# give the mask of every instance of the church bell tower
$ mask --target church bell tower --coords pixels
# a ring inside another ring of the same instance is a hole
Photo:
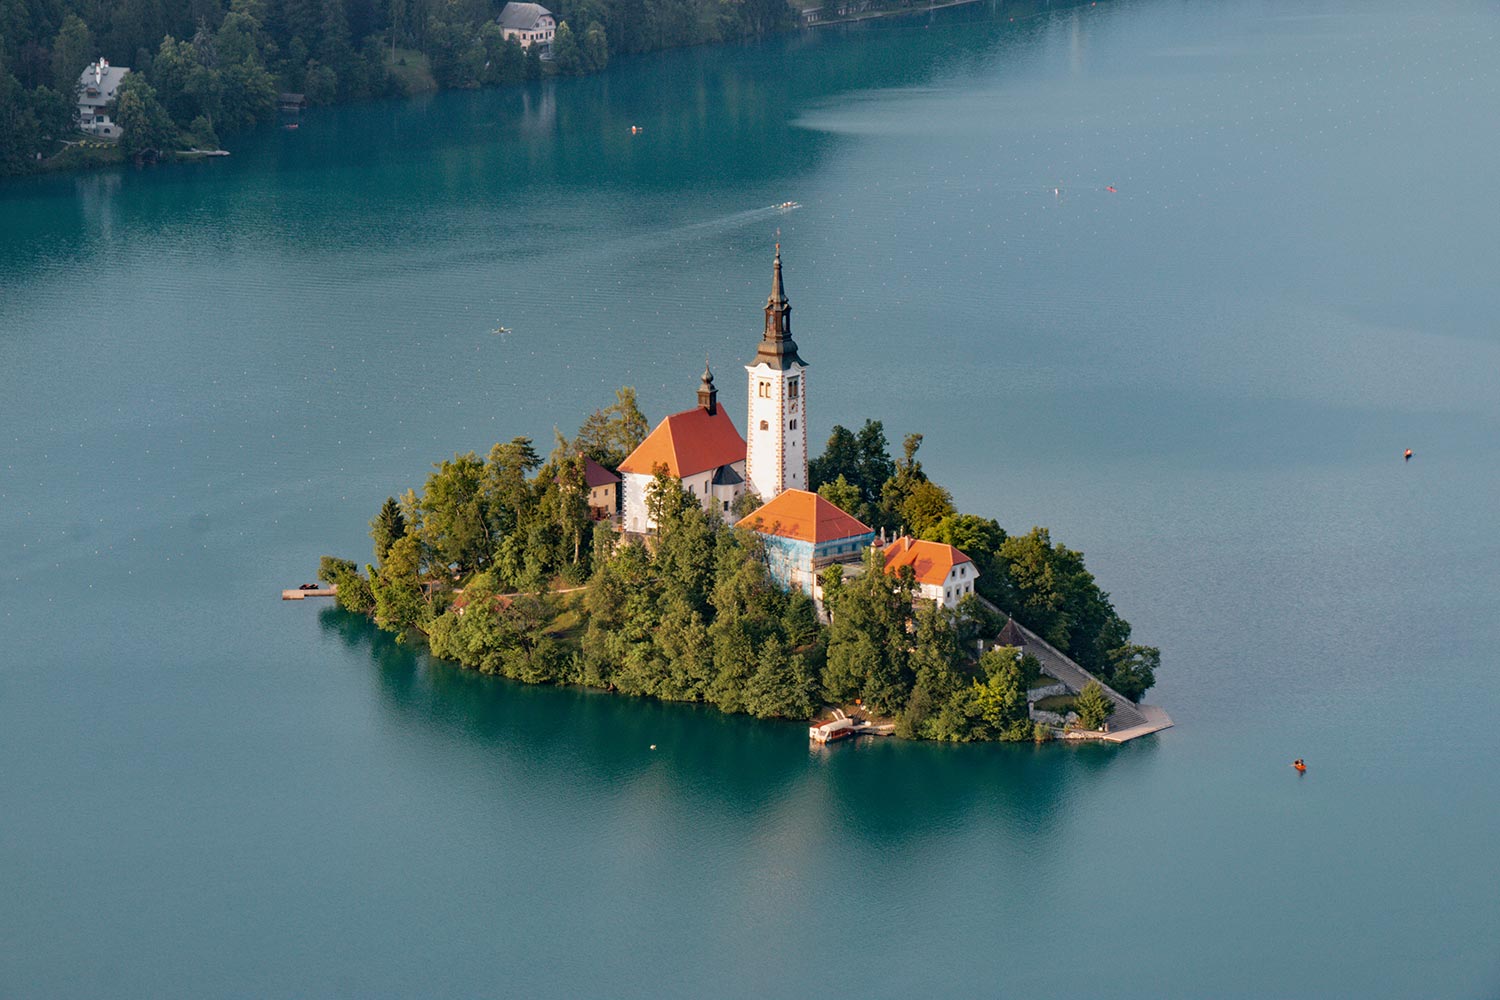
[[[791,307],[784,292],[780,247],[777,243],[773,269],[773,286],[765,308],[764,332],[752,363],[747,365],[749,405],[747,429],[746,478],[751,489],[766,503],[787,489],[807,489],[808,460],[806,414],[807,386],[805,372],[808,366],[801,358],[791,332]]]

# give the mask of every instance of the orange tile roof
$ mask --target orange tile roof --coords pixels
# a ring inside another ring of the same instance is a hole
[[[681,478],[742,461],[746,458],[746,444],[722,406],[711,415],[702,406],[665,417],[644,441],[619,465],[619,472],[652,475],[657,465],[665,465],[671,475]]]
[[[885,550],[885,572],[893,575],[902,565],[911,565],[919,583],[941,586],[956,565],[973,562],[969,557],[951,545],[903,536],[892,542]]]
[[[811,542],[815,544],[872,533],[872,529],[817,494],[801,490],[788,489],[739,522],[737,526],[764,533]]]

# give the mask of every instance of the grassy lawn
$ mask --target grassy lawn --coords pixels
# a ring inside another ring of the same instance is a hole
[[[387,65],[393,75],[398,78],[407,95],[432,92],[438,89],[430,70],[429,60],[425,55],[415,50],[397,48],[394,52],[394,58],[387,56]]]
[[[585,592],[580,592],[559,595],[562,607],[558,615],[551,624],[547,632],[555,638],[569,644],[580,643],[587,626],[587,621],[584,604]]]
[[[69,145],[62,149],[43,163],[44,168],[50,170],[67,170],[90,166],[124,163],[126,159],[117,144],[94,138],[85,138],[82,142]]]
[[[1035,708],[1064,715],[1069,711],[1076,710],[1076,695],[1058,695],[1046,697],[1035,703]]]

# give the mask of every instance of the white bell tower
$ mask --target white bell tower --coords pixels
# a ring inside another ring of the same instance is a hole
[[[806,414],[807,387],[806,368],[791,334],[790,307],[783,288],[780,248],[777,243],[772,290],[766,305],[764,333],[752,365],[747,365],[749,406],[747,429],[746,479],[750,488],[766,503],[787,489],[807,489],[808,465]]]

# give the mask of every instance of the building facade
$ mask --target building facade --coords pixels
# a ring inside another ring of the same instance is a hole
[[[771,501],[788,489],[806,490],[808,481],[807,414],[807,364],[801,359],[791,331],[791,308],[784,291],[779,243],[773,266],[773,286],[765,308],[764,332],[752,363],[746,366],[749,401],[748,409],[746,475],[750,489],[764,501]]]
[[[799,489],[788,489],[740,521],[736,526],[760,533],[764,542],[770,576],[784,588],[799,587],[822,604],[818,579],[824,569],[833,564],[859,564],[864,551],[874,539],[873,530],[818,494]]]
[[[550,45],[555,34],[556,22],[552,13],[538,4],[530,3],[508,2],[502,9],[498,19],[504,39],[516,38],[525,49],[534,44]]]
[[[585,484],[588,491],[588,503],[591,519],[596,521],[613,520],[618,512],[618,488],[622,478],[590,457],[584,456],[584,472]]]
[[[663,468],[708,511],[727,516],[745,489],[746,443],[723,408],[719,406],[711,371],[705,367],[698,393],[698,407],[665,417],[620,466],[623,494],[622,529],[633,532],[654,531],[656,524],[649,514],[648,493],[658,468]]]
[[[974,593],[974,586],[979,574],[970,557],[950,545],[903,536],[890,543],[884,550],[885,572],[894,576],[902,566],[910,566],[915,574],[920,598],[933,601],[942,607],[951,609],[956,607],[964,597]]]
[[[130,68],[111,66],[102,56],[97,62],[87,67],[80,76],[77,87],[78,126],[81,130],[100,137],[117,139],[123,131],[111,120],[107,106],[116,99],[119,85],[130,72]]]

